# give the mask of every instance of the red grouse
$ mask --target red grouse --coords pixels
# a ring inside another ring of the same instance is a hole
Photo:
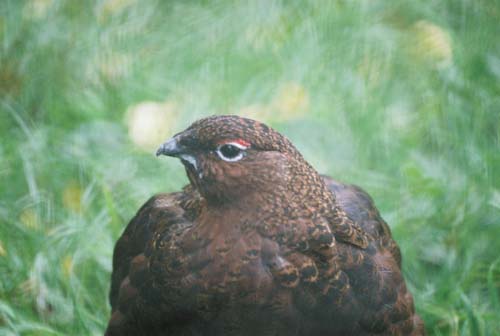
[[[110,297],[112,313],[105,335],[421,335],[425,334],[423,323],[415,313],[413,301],[402,276],[400,251],[369,195],[359,188],[319,175],[287,138],[260,122],[235,116],[212,116],[198,121],[162,145],[156,154],[178,157],[185,167],[190,183],[180,192],[153,196],[139,211],[129,224],[115,246]]]

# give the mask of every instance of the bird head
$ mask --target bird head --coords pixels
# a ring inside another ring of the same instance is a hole
[[[312,169],[306,162],[288,139],[264,124],[257,121],[236,116],[211,116],[197,121],[185,130],[177,134],[160,146],[156,154],[170,156],[179,158],[184,165],[191,184],[210,202],[226,203],[241,200],[248,196],[257,192],[263,195],[267,192],[277,193],[286,191],[293,176],[292,172],[297,171],[297,165]]]

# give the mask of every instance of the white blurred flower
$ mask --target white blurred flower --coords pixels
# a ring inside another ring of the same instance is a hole
[[[392,128],[401,132],[406,133],[413,124],[414,119],[409,110],[408,106],[403,102],[397,102],[387,107],[386,112],[386,116],[388,125]]]
[[[133,143],[145,151],[152,151],[158,147],[174,130],[178,114],[177,108],[175,104],[171,102],[142,102],[129,108],[126,113],[126,120],[128,128],[128,134]]]
[[[453,60],[453,55],[452,40],[448,32],[443,28],[427,21],[421,20],[414,24],[412,28],[413,36],[412,42],[414,42],[412,46],[411,46],[413,54],[420,59],[432,63],[436,66],[441,67],[450,65]]]
[[[500,190],[498,190],[494,189],[491,196],[489,203],[490,205],[499,209],[500,209]]]

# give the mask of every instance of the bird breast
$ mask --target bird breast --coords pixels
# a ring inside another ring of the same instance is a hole
[[[266,304],[278,297],[277,293],[289,291],[301,284],[314,284],[318,279],[320,272],[313,258],[297,250],[301,247],[309,247],[324,239],[319,233],[329,230],[320,225],[308,230],[305,223],[290,223],[286,226],[279,223],[265,225],[237,215],[229,213],[223,218],[202,214],[195,224],[178,228],[173,232],[164,235],[165,242],[156,245],[160,247],[151,254],[151,269],[160,270],[154,280],[162,287],[168,286],[185,296],[206,296],[219,297],[237,295],[240,302]],[[331,239],[326,242],[325,247],[333,248]],[[281,230],[269,230],[270,226]]]

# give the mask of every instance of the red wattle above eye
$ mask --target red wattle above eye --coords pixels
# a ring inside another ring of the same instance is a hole
[[[250,147],[250,143],[242,139],[237,139],[234,141],[232,141],[246,147]]]
[[[219,142],[219,145],[229,144],[231,143],[235,143],[245,147],[248,148],[251,146],[251,143],[243,139],[228,139],[230,140],[226,140]]]

